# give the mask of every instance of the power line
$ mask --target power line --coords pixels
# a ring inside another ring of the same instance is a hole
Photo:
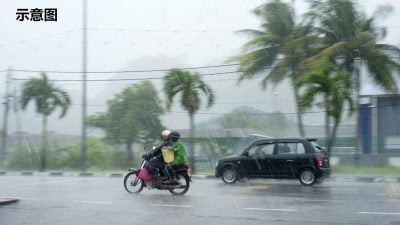
[[[207,29],[184,29],[180,28],[174,29],[161,29],[149,28],[151,29],[143,28],[87,28],[88,31],[93,31],[97,32],[99,31],[122,32],[149,32],[147,33],[156,32],[178,33],[181,32],[191,32],[214,33],[230,33],[235,32],[238,30],[218,29],[213,29],[215,30]],[[68,30],[63,32],[53,33],[48,34],[40,36],[33,37],[26,39],[19,40],[2,43],[0,43],[0,46],[4,46],[17,43],[24,43],[29,41],[50,38],[62,35],[81,32],[83,28],[77,28],[79,29]]]
[[[102,82],[121,81],[131,81],[150,80],[159,80],[164,78],[162,77],[149,77],[147,78],[129,78],[101,79],[87,79],[87,81],[96,82]],[[200,76],[213,76],[227,74],[239,73],[243,71],[229,71],[227,72],[210,73],[206,74],[200,74]],[[81,79],[49,79],[49,81],[62,82],[77,82],[84,81]],[[13,78],[13,80],[19,81],[24,80],[29,80],[29,78]]]
[[[126,70],[106,71],[89,71],[85,73],[92,74],[100,74],[121,73],[140,73],[161,72],[166,72],[174,68],[170,68],[168,69],[160,69],[140,70]],[[42,72],[49,73],[63,73],[72,74],[70,73],[79,74],[83,72],[81,71],[61,71],[41,70],[30,70],[18,69],[14,69],[12,70],[16,72],[33,73],[38,73]],[[187,67],[179,68],[175,68],[173,69],[190,70],[201,69],[216,68],[225,67],[236,66],[240,65],[237,63],[233,63],[235,64],[226,64],[210,66]],[[0,72],[4,72],[7,70],[4,70]]]
[[[75,29],[73,30],[69,30],[64,32],[49,34],[41,36],[33,37],[28,39],[13,41],[4,43],[0,43],[0,46],[4,46],[16,43],[26,43],[27,41],[31,41],[33,40],[49,38],[61,35],[69,34],[77,32],[79,32],[83,29]]]
[[[155,32],[178,33],[182,32],[183,33],[193,32],[204,33],[232,33],[241,30],[240,28],[233,30],[235,29],[184,29],[180,28],[174,29],[140,28],[99,28],[94,27],[86,29],[89,31],[100,32],[102,31],[113,32],[143,32],[150,33]],[[0,43],[0,47],[12,44],[19,43],[25,43],[29,41],[50,38],[62,35],[81,32],[82,28],[77,29],[69,30],[62,32],[57,33],[53,33],[21,40],[12,41],[4,43]],[[382,26],[386,28],[400,29],[400,26]]]
[[[299,113],[295,112],[282,112],[262,113],[239,113],[231,112],[233,113],[213,112],[196,112],[196,114],[205,115],[228,115],[236,116],[234,115],[240,116],[244,116],[242,115],[249,116],[270,116],[278,114],[289,115],[295,115]],[[387,107],[400,106],[400,103],[396,104],[390,104],[374,106],[370,106],[370,108],[380,108]],[[314,114],[325,113],[328,111],[324,110],[319,110],[321,111],[310,111],[302,112],[302,114]],[[109,106],[108,105],[88,104],[88,106],[95,107],[101,107],[105,108]],[[186,114],[189,112],[185,111],[169,111],[167,112],[174,113],[179,113]],[[81,104],[72,104],[70,105],[77,106],[81,106]],[[349,111],[352,109],[344,109],[341,111],[346,112],[344,111]]]
[[[194,32],[213,33],[229,33],[236,32],[241,29],[234,30],[233,28],[232,30],[228,29],[184,29],[180,28],[174,29],[164,29],[158,28],[160,29],[154,28],[150,29],[144,28],[88,28],[88,30],[93,31],[102,31],[121,32],[169,32],[167,33],[176,32]]]

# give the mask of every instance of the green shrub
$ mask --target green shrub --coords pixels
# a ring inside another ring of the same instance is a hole
[[[25,148],[21,149],[18,149],[10,160],[6,161],[5,166],[6,169],[13,170],[35,170],[39,168],[39,152],[33,149],[30,149]]]

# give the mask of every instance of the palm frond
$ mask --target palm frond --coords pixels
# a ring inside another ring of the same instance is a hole
[[[399,68],[399,64],[391,59],[385,54],[375,47],[370,47],[366,53],[365,58],[367,62],[367,67],[374,82],[381,87],[386,90],[393,93],[397,93],[398,91],[396,81],[391,72],[391,71],[396,70],[400,72]]]
[[[276,65],[274,65],[272,69],[266,75],[263,79],[261,84],[263,89],[265,90],[266,89],[269,82],[274,83],[272,84],[276,85],[285,79],[290,70],[285,61],[286,60],[279,60]]]
[[[247,35],[252,37],[265,35],[266,33],[263,31],[252,29],[243,29],[236,32],[237,33]]]
[[[278,48],[271,48],[267,51],[264,49],[253,51],[246,54],[240,56],[239,59],[240,64],[239,69],[240,72],[241,70],[241,74],[239,78],[240,81],[244,79],[251,78],[255,75],[261,72],[263,72],[275,62],[277,58],[278,54]]]
[[[34,101],[36,106],[36,111],[41,114],[45,116],[49,116],[56,108],[61,107],[62,111],[60,118],[65,115],[71,103],[68,93],[60,88],[55,87],[48,79],[46,73],[41,73],[39,78],[32,78],[27,81],[23,84],[22,94],[20,104],[21,102],[22,109],[26,109],[30,101]]]

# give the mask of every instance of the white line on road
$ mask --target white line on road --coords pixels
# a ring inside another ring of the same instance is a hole
[[[154,204],[151,206],[160,207],[173,207],[188,208],[192,208],[192,206],[190,205],[164,205],[158,204]]]
[[[246,210],[262,211],[275,211],[290,212],[297,212],[297,210],[295,209],[274,209],[258,208],[243,208]]]
[[[363,214],[378,215],[396,215],[400,216],[400,213],[396,213],[380,212],[358,212],[358,214]]]
[[[41,182],[26,184],[12,186],[15,187],[19,187],[30,186],[34,186],[48,184],[66,183],[73,182],[75,181],[76,183],[76,179],[72,179],[74,180],[66,180],[50,181]]]
[[[100,201],[81,201],[77,200],[72,202],[77,203],[83,203],[98,204],[112,204],[112,202]]]

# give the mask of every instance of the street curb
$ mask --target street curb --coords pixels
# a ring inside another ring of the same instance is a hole
[[[33,172],[29,171],[25,171],[21,172],[21,175],[24,176],[32,176],[33,174]]]
[[[10,198],[0,198],[0,206],[2,205],[6,205],[18,202],[19,201],[18,199]]]
[[[80,175],[78,176],[83,177],[92,177],[93,175],[93,173],[89,173],[83,172],[78,174]]]
[[[63,172],[51,172],[50,171],[49,176],[60,177],[58,176],[63,176]]]
[[[109,177],[118,178],[125,176],[121,173],[113,173],[109,175]]]

